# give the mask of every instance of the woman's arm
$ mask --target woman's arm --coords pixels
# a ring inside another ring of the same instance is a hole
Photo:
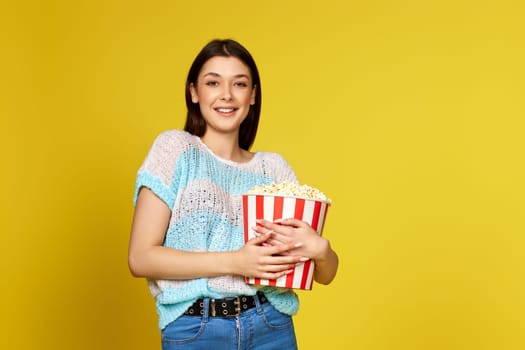
[[[171,215],[170,208],[148,188],[142,187],[137,199],[131,232],[128,256],[128,262],[131,273],[136,277],[143,277],[157,279],[187,279],[225,275],[238,275],[270,279],[277,278],[289,272],[291,268],[301,261],[302,256],[273,256],[293,248],[293,244],[280,247],[261,246],[265,241],[269,239],[271,235],[262,235],[253,239],[239,250],[230,252],[189,252],[170,248],[162,246]]]
[[[329,241],[326,238],[318,237],[322,239],[319,242],[319,254],[313,259],[315,262],[314,280],[319,283],[324,284],[329,284],[335,277],[338,267],[338,257],[334,250],[332,249]]]
[[[291,218],[282,220],[276,223],[265,220],[258,220],[258,226],[253,229],[261,236],[270,234],[271,238],[264,241],[265,245],[270,246],[291,245],[296,247],[282,254],[286,255],[298,255],[310,258],[315,262],[314,278],[316,282],[323,284],[329,284],[335,277],[338,267],[338,256],[332,248],[329,241],[321,236],[307,223],[303,221]]]

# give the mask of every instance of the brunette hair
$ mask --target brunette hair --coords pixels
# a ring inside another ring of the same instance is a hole
[[[251,105],[247,116],[240,126],[239,135],[239,145],[242,149],[249,150],[255,139],[258,126],[262,102],[262,95],[260,78],[258,70],[254,60],[248,50],[239,43],[231,39],[216,39],[209,42],[200,52],[196,57],[191,66],[186,80],[185,95],[187,110],[187,116],[184,130],[196,136],[203,136],[206,130],[206,123],[201,113],[200,108],[198,103],[193,103],[190,88],[191,84],[196,85],[198,76],[202,67],[209,59],[217,56],[228,57],[235,57],[242,61],[250,69],[253,85],[257,90],[255,96],[255,103]]]

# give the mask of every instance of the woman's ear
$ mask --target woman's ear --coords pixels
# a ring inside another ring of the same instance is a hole
[[[254,105],[255,103],[255,99],[257,91],[257,87],[255,84],[252,89],[252,91],[250,99],[250,105]]]
[[[193,84],[191,82],[189,87],[192,100],[193,103],[198,103],[198,96],[195,88]]]

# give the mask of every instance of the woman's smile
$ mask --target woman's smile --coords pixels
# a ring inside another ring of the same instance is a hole
[[[231,107],[217,107],[213,109],[218,112],[220,114],[224,116],[230,116],[234,114],[238,109],[239,108]]]

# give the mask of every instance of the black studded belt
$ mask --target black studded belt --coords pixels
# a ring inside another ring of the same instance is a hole
[[[257,296],[243,296],[230,297],[219,299],[209,299],[209,316],[214,317],[234,317],[238,315],[243,311],[256,307],[255,298],[258,297],[261,304],[267,302],[267,299],[262,292],[257,292]],[[185,315],[194,316],[202,316],[204,313],[204,299],[198,299],[195,303],[186,310]]]

